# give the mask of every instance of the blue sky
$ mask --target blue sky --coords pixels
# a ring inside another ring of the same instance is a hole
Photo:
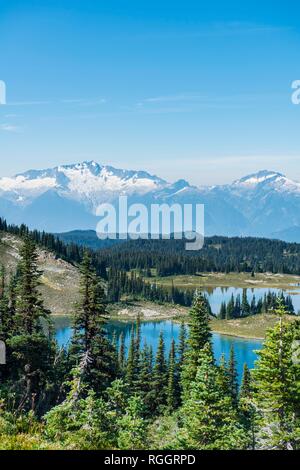
[[[300,6],[295,0],[277,1],[190,1],[52,0],[37,1],[21,0],[0,1],[0,79],[7,83],[7,106],[0,106],[0,175],[8,175],[31,168],[41,168],[93,159],[99,162],[125,168],[144,169],[170,180],[185,178],[195,184],[221,184],[262,168],[274,169],[300,180],[299,145],[300,106],[291,104],[291,83],[300,77]]]

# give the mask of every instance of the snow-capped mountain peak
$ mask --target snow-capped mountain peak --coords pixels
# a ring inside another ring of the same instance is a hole
[[[55,232],[79,229],[95,229],[98,219],[95,215],[98,204],[110,202],[117,205],[119,195],[128,195],[130,203],[141,202],[147,205],[154,203],[205,204],[206,234],[231,235],[252,235],[267,236],[292,227],[300,227],[300,184],[275,171],[263,170],[246,176],[230,184],[221,186],[200,187],[192,186],[185,180],[170,183],[154,175],[141,171],[119,169],[92,161],[85,161],[71,165],[64,165],[42,170],[31,170],[15,176],[0,178],[0,217],[4,217],[11,223],[26,223],[31,227]]]
[[[263,183],[267,181],[269,182],[277,179],[284,178],[286,177],[282,174],[274,171],[265,170],[261,170],[261,171],[246,176],[238,180],[234,181],[233,185],[255,185]]]
[[[0,195],[5,195],[10,200],[15,203],[22,201],[22,204],[30,203],[35,198],[50,190],[54,190],[65,197],[82,202],[94,209],[100,203],[104,200],[108,201],[118,193],[127,194],[127,195],[138,194],[142,195],[162,188],[167,185],[167,182],[155,176],[143,171],[125,170],[117,169],[107,165],[103,166],[94,161],[83,161],[85,162],[70,165],[66,165],[44,170],[30,170],[26,172],[10,178],[0,178]]]
[[[263,170],[258,172],[244,177],[240,179],[235,181],[230,187],[234,191],[239,190],[243,191],[258,192],[264,191],[265,192],[274,191],[288,193],[300,193],[300,183],[296,181],[291,180],[281,173],[275,171]]]

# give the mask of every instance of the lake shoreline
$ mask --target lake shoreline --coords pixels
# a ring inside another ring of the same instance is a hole
[[[219,334],[223,336],[228,336],[242,339],[257,340],[262,341],[266,338],[265,337],[251,336],[234,333],[226,332],[214,329],[212,329],[212,332],[215,333]]]
[[[216,333],[224,336],[228,336],[242,339],[264,340],[265,337],[252,335],[239,334],[235,332],[226,332],[222,331],[217,328],[212,328],[212,333]],[[183,319],[187,319],[188,318],[168,317],[159,317],[161,318],[155,317],[149,317],[147,318],[141,317],[140,320],[142,323],[149,322],[156,322],[158,323],[164,321],[171,321],[175,323],[181,323]],[[107,319],[113,321],[117,321],[121,323],[135,322],[138,317],[126,316],[117,316],[113,315],[108,317]],[[64,319],[72,321],[72,314],[64,315],[56,314],[52,316],[54,320]]]
[[[134,323],[139,316],[142,322],[154,322],[171,321],[175,323],[188,322],[188,315],[190,308],[171,304],[160,304],[148,301],[129,301],[129,300],[107,306],[107,321],[116,321],[122,323]],[[273,327],[277,320],[276,316],[269,314],[259,314],[251,316],[228,320],[221,320],[214,316],[211,319],[211,328],[214,333],[244,339],[263,340],[268,329]],[[51,317],[57,321],[65,319],[69,324],[73,314],[65,315],[58,315],[56,314]],[[287,316],[287,322],[294,321],[296,317]]]

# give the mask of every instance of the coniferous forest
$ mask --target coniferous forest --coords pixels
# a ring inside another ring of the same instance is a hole
[[[97,239],[96,232],[94,237],[103,248],[98,248],[98,242],[89,243],[90,232],[81,232],[81,238],[74,243],[68,236],[63,234],[55,235],[35,230],[30,231],[25,225],[17,226],[8,224],[5,220],[0,218],[0,230],[17,235],[29,234],[40,245],[55,252],[58,256],[69,261],[77,262],[82,259],[83,252],[87,249],[92,253],[93,261],[98,273],[102,275],[109,268],[121,271],[138,270],[149,276],[150,269],[155,269],[158,276],[165,276],[183,274],[195,274],[203,272],[236,272],[261,273],[268,272],[300,275],[300,244],[262,238],[238,237],[206,237],[204,247],[199,251],[185,251],[185,239],[155,240],[134,240],[123,242],[117,240],[108,247]]]
[[[172,284],[171,290],[161,286],[152,277],[153,268],[160,277],[183,274],[198,274],[203,272],[250,273],[253,277],[256,273],[267,272],[285,274],[300,274],[300,244],[257,238],[237,238],[215,237],[207,238],[203,249],[199,252],[189,252],[184,249],[185,244],[184,240],[165,240],[161,241],[147,240],[130,241],[113,245],[109,248],[97,249],[85,246],[84,234],[80,245],[73,243],[64,243],[64,237],[35,230],[31,231],[26,225],[17,226],[8,224],[5,220],[0,218],[0,232],[8,233],[22,237],[27,236],[34,240],[37,245],[53,252],[56,256],[76,265],[82,261],[85,252],[89,252],[95,272],[108,283],[108,292],[107,299],[112,302],[119,302],[122,296],[127,294],[134,297],[162,303],[166,302],[191,307],[193,300],[193,291],[189,289],[180,289]],[[224,305],[220,314],[221,318],[231,318],[265,312],[275,305],[269,298],[262,302],[258,300],[256,305],[243,313],[238,306],[232,312],[231,299],[228,314],[224,316]],[[294,314],[291,298],[283,299],[289,313]]]
[[[280,300],[285,309],[286,313],[293,315],[295,314],[293,303],[290,295],[285,296],[283,292],[279,295],[269,291],[268,294],[264,294],[263,298],[256,301],[255,294],[249,303],[247,293],[247,289],[243,289],[242,299],[239,293],[235,299],[233,294],[228,302],[222,302],[220,309],[219,316],[220,319],[235,319],[252,315],[271,312],[277,309],[278,300]]]
[[[0,286],[0,340],[6,343],[7,362],[0,366],[0,448],[5,449],[195,449],[203,450],[258,449],[300,449],[300,365],[299,360],[300,322],[287,323],[285,319],[289,300],[281,297],[266,299],[266,308],[272,307],[272,313],[277,319],[276,325],[268,331],[255,368],[250,371],[245,364],[242,382],[238,385],[235,353],[232,348],[228,362],[223,356],[218,364],[213,354],[209,304],[199,292],[194,296],[187,323],[182,323],[178,344],[173,342],[167,356],[164,335],[160,335],[156,354],[147,344],[142,346],[140,318],[132,328],[130,344],[126,350],[124,336],[109,338],[106,331],[106,324],[109,318],[106,308],[109,292],[104,291],[103,284],[89,251],[83,250],[80,265],[80,299],[74,308],[72,341],[68,348],[59,348],[56,341],[50,312],[45,307],[39,289],[42,273],[38,268],[36,243],[30,233],[23,233],[23,243],[16,272],[8,278],[2,271]],[[242,308],[246,308],[246,302],[243,298]]]

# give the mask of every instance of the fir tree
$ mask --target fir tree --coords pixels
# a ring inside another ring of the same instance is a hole
[[[116,376],[119,376],[121,371],[119,367],[119,362],[118,364],[119,356],[117,333],[114,329],[112,336],[111,344],[112,348],[111,356],[112,362],[113,366],[114,364],[115,372]]]
[[[181,371],[184,361],[185,351],[186,353],[186,347],[187,333],[185,324],[182,320],[180,327],[179,337],[178,352],[178,366],[179,372]]]
[[[175,342],[176,341],[172,340],[171,347],[169,355],[168,368],[168,373],[167,396],[167,403],[168,409],[171,413],[176,407],[177,403],[177,395],[178,387],[176,371],[176,367],[175,346]]]
[[[182,372],[181,382],[183,390],[183,394],[189,393],[189,388],[197,373],[197,368],[200,364],[201,360],[201,351],[211,340],[211,330],[209,324],[209,313],[206,300],[203,295],[197,293],[194,302],[192,309],[190,311],[189,333],[188,344],[188,349],[185,356],[185,363]]]
[[[219,314],[219,318],[222,320],[226,319],[226,304],[227,303],[223,302],[222,301]]]
[[[256,300],[255,295],[253,295],[250,307],[250,311],[251,315],[255,315],[257,312]]]
[[[153,399],[154,395],[153,384],[153,363],[152,348],[145,344],[140,356],[140,364],[136,386],[136,390],[138,394],[142,397],[145,409],[145,412],[149,414],[151,409],[153,408]]]
[[[129,387],[129,388],[132,392],[134,388],[135,377],[136,378],[135,372],[136,366],[135,361],[136,357],[135,352],[135,339],[134,328],[134,324],[132,324],[131,332],[130,343],[128,351],[128,355],[126,365],[126,370],[125,379],[126,383]]]
[[[12,275],[9,282],[8,289],[8,299],[9,303],[8,308],[9,318],[7,326],[8,330],[11,334],[13,334],[16,327],[16,321],[15,317],[16,313],[17,291],[17,284],[18,280],[17,275]]]
[[[137,396],[134,396],[130,398],[124,414],[117,422],[118,428],[118,448],[122,450],[139,450],[145,448],[146,432],[146,423],[144,417],[144,405],[141,398]]]
[[[104,303],[104,291],[100,281],[93,268],[90,254],[86,250],[80,269],[81,276],[80,285],[80,293],[81,297],[76,307],[76,312],[74,322],[74,335],[71,348],[71,355],[78,363],[84,355],[88,355],[89,359],[85,372],[85,379],[89,385],[99,392],[105,388],[116,375],[116,365],[114,361],[116,353],[112,345],[109,341],[104,327],[107,315]]]
[[[124,371],[125,361],[126,363],[126,358],[125,353],[126,355],[125,346],[125,337],[123,332],[122,331],[119,337],[119,343],[118,362],[118,367],[121,373]]]
[[[231,393],[229,375],[228,367],[224,353],[222,353],[219,363],[220,379],[220,386],[221,386],[223,390],[225,395],[231,395]]]
[[[20,261],[18,267],[18,280],[16,296],[16,320],[19,333],[30,335],[34,333],[41,332],[42,328],[40,319],[43,318],[50,324],[50,313],[44,306],[41,295],[38,289],[40,284],[40,280],[42,273],[38,268],[38,256],[35,244],[30,238],[25,238],[24,243],[20,251]]]
[[[25,238],[24,243],[20,250],[20,260],[18,268],[17,284],[13,291],[13,297],[9,306],[9,313],[15,310],[14,314],[11,318],[12,328],[7,340],[8,356],[7,369],[10,370],[11,392],[16,394],[16,406],[18,411],[31,410],[38,414],[46,411],[49,403],[49,397],[55,388],[55,384],[49,382],[53,369],[53,365],[56,352],[55,345],[52,336],[52,328],[49,311],[45,308],[39,290],[40,280],[42,273],[38,268],[38,256],[35,244],[30,238]],[[41,319],[45,320],[47,328],[43,328]]]
[[[266,338],[262,350],[258,351],[259,359],[253,372],[255,391],[255,403],[261,414],[260,425],[261,426],[258,438],[259,446],[271,449],[296,449],[300,447],[300,430],[299,415],[300,391],[299,387],[300,379],[300,369],[299,362],[293,360],[293,341],[300,338],[298,325],[289,324],[284,322],[285,309],[281,301],[273,313],[279,316],[279,321],[272,329],[267,332]]]
[[[245,362],[243,369],[243,373],[242,380],[239,392],[239,408],[241,416],[242,423],[249,437],[249,445],[252,450],[254,450],[256,445],[256,415],[257,417],[256,408],[253,402],[253,387],[250,370]]]
[[[251,376],[250,371],[246,363],[244,363],[243,370],[242,380],[239,393],[239,398],[241,399],[250,397],[252,393],[252,389]]]
[[[153,388],[155,396],[154,404],[155,404],[156,411],[159,411],[162,405],[166,404],[166,396],[167,374],[167,367],[165,357],[165,346],[163,334],[164,333],[160,333],[158,346],[156,355],[154,368],[153,373]]]
[[[238,415],[232,404],[232,400],[230,396],[225,394],[220,379],[220,371],[215,364],[210,345],[207,343],[201,351],[201,357],[194,381],[190,384],[190,391],[188,399],[184,402],[179,414],[180,418],[179,431],[175,446],[179,449],[188,449],[211,450],[222,449],[224,450],[245,448],[247,441],[245,433],[238,419]]]
[[[248,316],[250,312],[250,306],[247,297],[247,289],[243,289],[242,300],[241,311],[243,316]]]
[[[0,340],[5,341],[12,332],[11,328],[12,324],[12,319],[9,308],[9,300],[7,291],[6,286],[4,269],[2,268],[0,271]]]
[[[241,307],[240,294],[238,294],[236,298],[234,310],[234,316],[235,318],[239,318],[241,314]]]
[[[140,363],[141,347],[141,324],[140,315],[138,315],[136,322],[135,340],[134,349],[134,353],[135,373],[136,378],[139,374]]]
[[[235,310],[235,305],[233,293],[231,297],[231,298],[227,305],[226,310],[226,319],[229,320],[233,318],[234,318]]]
[[[237,376],[236,361],[235,357],[234,348],[232,344],[230,350],[230,355],[228,365],[228,372],[229,386],[230,394],[232,398],[234,404],[238,403],[237,402],[238,392],[238,383]]]

